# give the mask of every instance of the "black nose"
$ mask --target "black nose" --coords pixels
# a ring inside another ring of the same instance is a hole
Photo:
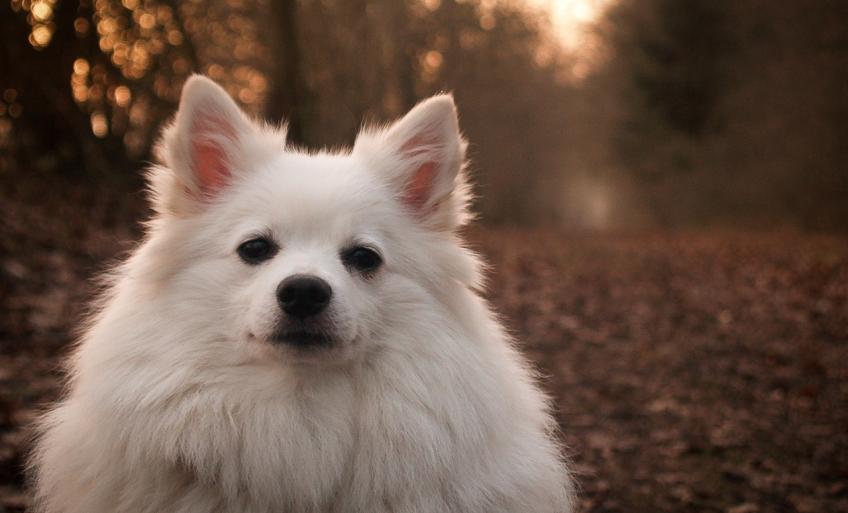
[[[278,301],[283,311],[290,316],[301,319],[316,315],[324,310],[330,302],[332,290],[328,283],[320,278],[308,275],[294,275],[287,278],[280,283],[276,292]]]

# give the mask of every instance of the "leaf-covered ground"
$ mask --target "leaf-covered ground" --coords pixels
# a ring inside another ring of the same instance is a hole
[[[746,233],[606,235],[564,235],[551,231],[474,230],[469,236],[493,266],[488,293],[531,359],[538,364],[555,401],[573,467],[581,488],[581,512],[829,512],[848,511],[848,241],[845,237]],[[72,199],[37,208],[10,200],[0,210],[0,512],[24,511],[27,501],[21,467],[26,448],[26,426],[42,403],[56,396],[61,358],[67,351],[76,324],[93,289],[87,280],[132,245],[138,234],[130,215],[116,205],[98,205],[81,212]]]
[[[836,238],[793,235],[713,234],[560,237],[552,233],[489,232],[481,235],[482,246],[497,270],[491,286],[492,296],[533,359],[543,368],[559,409],[564,433],[582,488],[582,511],[615,512],[725,511],[735,513],[848,511],[848,240]]]

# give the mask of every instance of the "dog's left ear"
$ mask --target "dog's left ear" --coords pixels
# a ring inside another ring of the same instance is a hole
[[[184,214],[199,211],[250,166],[250,161],[261,153],[262,131],[241,110],[223,88],[211,80],[201,75],[195,75],[185,83],[181,96],[179,108],[174,122],[164,131],[159,150],[160,157],[166,168],[154,168],[150,180],[154,195],[154,206],[161,212]]]
[[[413,216],[433,229],[450,230],[462,225],[467,219],[466,209],[469,193],[463,174],[466,144],[459,131],[456,107],[451,95],[444,94],[429,98],[415,106],[408,114],[385,130],[376,132],[365,130],[357,138],[353,153],[365,159],[388,181],[402,203]]]

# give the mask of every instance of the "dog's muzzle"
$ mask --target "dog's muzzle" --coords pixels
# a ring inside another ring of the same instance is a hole
[[[333,345],[333,338],[328,331],[329,320],[326,313],[331,302],[333,294],[332,288],[326,281],[316,276],[299,274],[288,277],[279,284],[276,291],[277,301],[284,315],[273,337],[273,341],[295,347],[302,348],[327,347]]]

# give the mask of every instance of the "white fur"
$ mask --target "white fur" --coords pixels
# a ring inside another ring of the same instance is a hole
[[[461,244],[454,231],[465,222],[468,196],[462,170],[465,144],[459,135],[452,98],[444,95],[426,101],[389,128],[365,130],[349,154],[309,154],[285,148],[284,133],[251,123],[217,84],[198,76],[187,83],[175,124],[166,130],[160,152],[164,163],[150,172],[155,211],[143,244],[110,279],[110,284],[71,362],[68,396],[43,418],[34,456],[36,510],[43,513],[204,512],[279,513],[570,512],[572,487],[555,440],[555,424],[531,371],[477,292],[480,283],[478,259]],[[314,273],[333,287],[332,316],[336,348],[314,354],[266,342],[279,315],[273,292],[279,281],[295,273]],[[378,248],[386,263],[368,279],[350,272],[340,261],[339,252],[355,240]],[[237,245],[256,233],[271,235],[281,248],[272,261],[249,267],[236,256]],[[228,174],[226,185],[205,188],[197,169],[197,144],[214,145]],[[423,201],[412,205],[405,200],[412,179],[427,161],[436,167]],[[212,115],[214,128],[206,133],[196,130],[195,117]]]

